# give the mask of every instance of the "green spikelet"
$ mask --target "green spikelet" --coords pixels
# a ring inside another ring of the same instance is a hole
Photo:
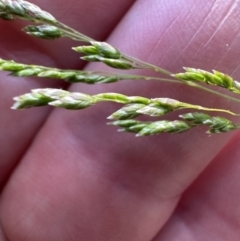
[[[189,113],[181,115],[179,116],[185,120],[189,121],[192,125],[206,125],[210,127],[210,130],[206,133],[222,133],[227,132],[232,130],[236,130],[238,128],[236,124],[235,124],[231,121],[225,118],[217,116],[216,117],[212,117],[204,113],[194,112],[193,113]]]
[[[97,55],[87,55],[80,58],[86,61],[93,62],[100,62],[104,63],[109,66],[113,68],[126,70],[134,68],[132,64],[129,62],[125,60],[119,59],[115,59],[105,58],[101,56]]]
[[[57,107],[74,110],[87,108],[88,107],[94,104],[95,104],[95,102],[93,98],[89,95],[81,93],[72,93],[68,95],[55,101],[50,102],[49,105],[51,105]]]
[[[219,86],[227,89],[233,92],[240,94],[240,82],[239,82],[235,80],[231,77],[230,76],[218,71],[214,70],[213,69],[213,73],[208,72],[200,69],[190,68],[183,68],[187,71],[184,73],[178,73],[171,76],[173,76],[179,79],[181,79],[187,81],[194,81],[203,82],[207,84]]]
[[[179,133],[184,132],[190,129],[191,127],[189,124],[184,121],[177,120],[173,121],[162,120],[164,121],[159,121],[153,122],[143,128],[137,135],[138,136],[155,135],[161,133]]]
[[[188,113],[178,116],[181,118],[190,122],[195,125],[197,125],[204,124],[207,120],[211,119],[211,116],[204,113],[198,112],[194,112],[192,113]]]
[[[77,52],[82,53],[88,55],[99,55],[100,53],[97,49],[96,47],[92,46],[80,46],[76,47],[71,48]]]
[[[140,113],[136,112],[146,106],[143,104],[130,104],[123,107],[108,117],[108,119],[115,119],[122,120],[134,118],[140,115]]]
[[[113,59],[120,59],[121,57],[121,53],[115,48],[109,44],[104,42],[91,41],[91,44],[99,51],[100,55],[106,58]]]
[[[58,27],[47,25],[41,25],[37,26],[33,25],[30,25],[22,29],[28,34],[39,38],[48,39],[56,39],[61,37],[65,35],[63,33]]]
[[[154,116],[162,116],[172,111],[171,109],[163,106],[158,105],[158,104],[153,103],[151,104],[150,104],[141,108],[142,109],[137,110],[137,113],[145,115]]]

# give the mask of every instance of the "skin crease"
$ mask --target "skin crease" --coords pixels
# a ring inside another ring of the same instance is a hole
[[[42,80],[18,79],[10,78],[8,84],[20,85],[14,93],[12,86],[6,88],[6,75],[2,74],[1,86],[4,90],[3,115],[5,120],[0,128],[6,138],[1,140],[1,144],[8,143],[5,148],[1,148],[1,169],[3,173],[8,172],[14,163],[20,162],[4,187],[1,197],[0,210],[2,229],[0,240],[19,241],[77,241],[81,240],[96,241],[108,240],[115,241],[170,241],[185,240],[190,241],[231,240],[239,240],[240,235],[239,228],[239,148],[240,137],[238,132],[219,135],[207,136],[203,127],[178,135],[165,134],[154,137],[135,138],[132,134],[117,133],[113,126],[105,126],[105,118],[117,109],[117,104],[104,103],[81,111],[54,110],[46,120],[47,108],[14,112],[8,110],[13,95],[23,93],[41,85],[49,86],[48,81],[41,83]],[[114,29],[107,40],[125,52],[175,72],[180,72],[182,66],[200,67],[207,70],[216,69],[226,72],[237,79],[240,74],[239,65],[239,23],[240,1],[187,1],[181,0],[177,1],[139,0],[127,11],[130,4],[125,3],[117,21],[115,12],[111,14],[116,24],[125,11],[125,15]],[[139,95],[151,97],[169,97],[196,104],[208,106],[238,109],[236,104],[194,89],[165,83],[128,81],[109,85],[88,86],[81,84],[71,86],[70,91],[80,91],[92,94],[102,92],[113,91],[131,95]],[[87,13],[96,2],[92,0],[90,5],[83,12],[87,22],[89,17],[92,21],[88,28],[97,29],[100,20],[109,22],[105,15],[118,6],[111,6],[110,1],[104,0],[106,9],[98,13],[99,20],[94,23],[92,15]],[[33,47],[40,49],[41,61],[51,64],[59,56],[59,52],[50,50],[46,42],[42,45],[38,40],[32,40]],[[56,14],[61,21],[69,18],[69,9],[61,8],[62,4],[58,1],[50,6],[41,2],[45,9]],[[72,26],[77,26],[83,16],[76,11],[75,19],[71,20]],[[101,64],[91,64],[86,68],[94,70],[106,68]],[[77,67],[74,52],[67,66]],[[11,135],[4,129],[8,124],[12,126]],[[22,149],[13,156],[12,147]],[[94,37],[104,38],[100,34],[100,28],[99,33],[93,32]],[[58,41],[59,47],[65,49],[64,42]],[[25,134],[29,139],[24,143]],[[16,125],[16,118],[21,128]],[[7,238],[1,237],[4,232]],[[80,1],[84,7],[85,1]],[[6,40],[5,45],[11,45]],[[7,50],[1,50],[5,55]]]

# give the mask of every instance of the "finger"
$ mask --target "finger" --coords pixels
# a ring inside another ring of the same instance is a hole
[[[1,73],[0,84],[1,93],[0,100],[0,110],[1,114],[0,125],[0,141],[1,145],[0,152],[0,186],[6,179],[18,160],[25,150],[30,144],[36,132],[41,126],[49,112],[49,109],[35,110],[17,112],[10,109],[13,97],[28,92],[33,88],[52,87],[58,88],[63,86],[60,82],[54,81],[44,81],[41,79],[16,78],[9,76],[5,73]],[[78,56],[71,53],[71,47],[74,41],[66,40],[47,41],[41,40],[37,40],[26,35],[20,31],[23,25],[19,26],[18,22],[6,22],[1,20],[0,25],[1,33],[1,45],[0,50],[1,54],[1,58],[9,59],[13,59],[20,62],[40,64],[48,66],[54,66],[67,68],[80,67]],[[107,0],[95,1],[94,0],[88,1],[83,0],[78,2],[70,0],[67,5],[64,1],[51,1],[50,5],[45,1],[35,1],[36,4],[40,4],[42,8],[51,12],[62,21],[70,24],[77,29],[98,39],[104,39],[119,20],[127,9],[131,5],[132,1],[123,1],[115,3],[113,8],[112,1]],[[96,23],[105,27],[96,28]],[[19,36],[16,42],[16,35]],[[107,17],[105,17],[107,11]]]
[[[238,240],[240,236],[239,231],[240,225],[239,184],[240,180],[239,175],[240,170],[239,159],[239,152],[240,136],[238,133],[220,153],[219,153],[211,164],[184,195],[176,211],[165,227],[153,241],[161,241],[170,240],[168,241],[181,240],[189,241],[196,240]]]
[[[0,230],[0,241],[8,241],[1,227]]]
[[[231,134],[207,137],[201,128],[184,134],[172,136],[167,134],[162,136],[136,139],[129,134],[117,134],[103,123],[104,118],[117,108],[113,105],[99,105],[80,112],[73,112],[58,110],[53,113],[11,180],[5,191],[2,208],[4,212],[2,218],[7,233],[12,239],[37,240],[45,239],[56,240],[67,239],[70,231],[73,240],[80,236],[88,240],[150,240],[164,224],[171,214],[181,194],[209,163],[230,138]],[[164,67],[171,67],[172,71],[178,71],[177,66],[198,66],[205,69],[223,66],[234,58],[238,37],[230,34],[229,24],[239,18],[235,5],[229,2],[224,2],[219,10],[218,3],[209,0],[207,4],[199,0],[192,3],[181,1],[162,1],[153,0],[137,2],[115,31],[109,40],[115,45],[126,52]],[[197,104],[227,107],[219,98],[210,98],[202,92],[157,83],[133,82],[113,85],[96,87],[92,90],[83,86],[73,86],[70,90],[92,93],[111,91],[127,94],[154,97],[167,96]],[[20,224],[12,235],[13,215],[18,221],[23,215],[28,218]],[[223,53],[224,57],[219,61],[220,48],[227,40],[232,47]],[[18,194],[23,193],[16,204],[13,197]],[[30,235],[33,225],[38,225],[38,230]],[[101,66],[91,65],[92,70]],[[199,54],[193,59],[192,52]],[[178,39],[176,37],[176,31],[180,31]],[[203,41],[206,46],[199,46]],[[53,222],[55,229],[50,228]],[[216,39],[219,45],[216,49]],[[172,59],[178,59],[174,64]],[[231,73],[234,67],[228,69]],[[140,49],[136,47],[140,42]],[[204,49],[209,50],[205,54]],[[65,221],[69,226],[65,227]],[[208,55],[209,61],[205,60]],[[196,24],[192,24],[194,19]]]

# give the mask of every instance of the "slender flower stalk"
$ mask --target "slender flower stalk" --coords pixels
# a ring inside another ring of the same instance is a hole
[[[124,54],[123,55],[123,59],[125,59],[132,62],[133,63],[139,67],[137,68],[146,69],[151,69],[155,71],[156,72],[164,74],[170,76],[173,74],[169,71],[154,65],[138,59],[128,55]]]

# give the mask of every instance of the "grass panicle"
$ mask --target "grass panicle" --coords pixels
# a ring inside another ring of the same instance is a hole
[[[77,41],[87,42],[89,44],[82,46],[74,47],[72,49],[84,55],[80,58],[89,62],[101,62],[112,68],[124,70],[137,69],[150,69],[156,72],[164,74],[171,78],[164,78],[95,71],[67,70],[36,65],[31,65],[14,62],[13,60],[5,60],[0,58],[0,70],[9,71],[11,75],[19,77],[35,76],[46,78],[52,78],[64,80],[70,83],[77,83],[77,82],[90,84],[103,83],[110,83],[122,80],[154,80],[185,84],[220,96],[236,102],[240,102],[240,100],[231,96],[215,91],[196,82],[223,87],[235,93],[240,93],[240,83],[224,73],[218,71],[208,72],[200,69],[186,68],[184,73],[180,73],[174,74],[162,68],[127,55],[123,53],[109,43],[97,41],[60,22],[53,16],[36,5],[26,1],[20,0],[0,0],[0,18],[7,20],[14,20],[18,18],[33,22],[36,25],[29,25],[22,29],[24,32],[32,36],[43,39],[51,40],[63,37],[67,37]],[[121,131],[134,132],[138,136],[153,135],[161,133],[180,133],[191,129],[196,126],[204,125],[209,127],[208,133],[221,133],[239,129],[238,125],[227,119],[219,116],[212,116],[201,111],[216,112],[224,112],[233,115],[239,115],[229,110],[216,108],[210,108],[183,102],[169,98],[147,98],[139,96],[128,96],[118,93],[101,93],[94,95],[90,95],[83,93],[73,93],[59,89],[45,88],[47,89],[36,89],[26,94],[14,98],[15,102],[12,109],[24,109],[36,106],[42,106],[49,105],[62,108],[75,110],[89,107],[97,103],[107,101],[121,103],[123,106],[108,117],[108,119],[115,120],[109,124],[119,126]],[[161,117],[171,112],[183,109],[192,109],[196,111],[180,115],[181,120],[163,120],[143,122],[133,119],[141,115],[146,115],[152,117]]]

